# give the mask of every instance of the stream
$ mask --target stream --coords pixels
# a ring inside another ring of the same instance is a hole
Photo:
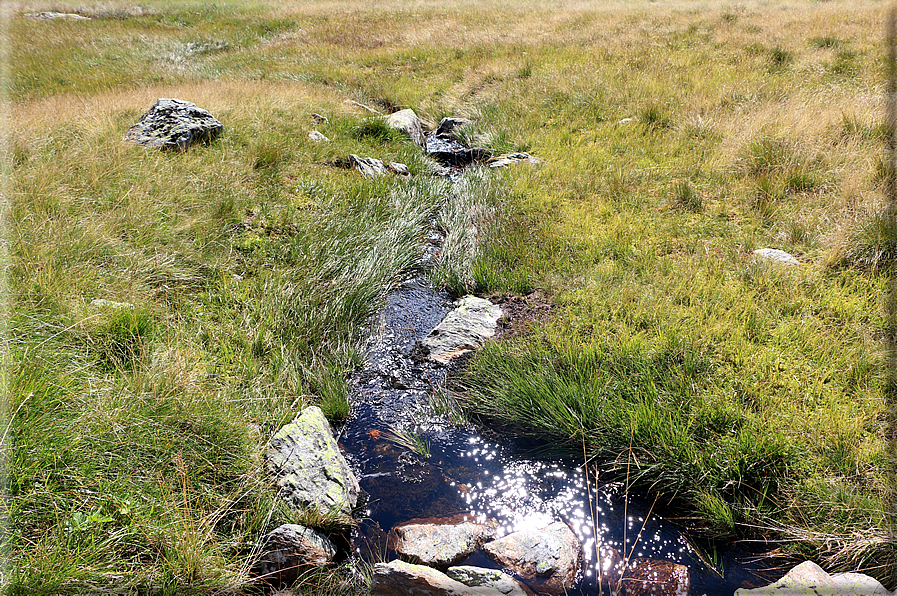
[[[768,563],[746,551],[734,549],[715,554],[718,573],[703,563],[676,526],[663,518],[663,512],[638,495],[627,495],[621,483],[604,484],[589,473],[588,484],[581,462],[533,457],[533,446],[467,425],[457,426],[431,404],[444,386],[451,368],[422,358],[418,344],[454,306],[450,295],[429,285],[426,274],[417,272],[388,296],[386,306],[372,327],[364,365],[350,378],[349,385],[353,414],[337,437],[368,498],[359,527],[353,537],[353,555],[369,562],[390,561],[399,557],[389,544],[388,533],[394,526],[410,520],[463,514],[484,521],[491,518],[498,523],[497,536],[524,529],[538,529],[556,521],[566,522],[582,542],[584,554],[580,576],[571,594],[592,595],[612,593],[597,564],[595,535],[601,548],[612,547],[631,562],[645,558],[671,561],[689,567],[691,595],[733,594],[738,587],[756,587],[770,581],[761,571]],[[432,261],[439,252],[442,237],[434,220],[427,240],[425,261]],[[458,564],[500,568],[478,550]],[[419,455],[412,449],[415,443],[428,445],[429,455]],[[632,590],[628,594],[649,594],[652,590]]]

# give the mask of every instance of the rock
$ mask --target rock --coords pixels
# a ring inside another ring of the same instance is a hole
[[[317,130],[313,130],[308,133],[308,138],[315,142],[330,142],[330,139],[318,131]]]
[[[492,168],[506,167],[506,166],[518,163],[528,163],[537,164],[541,163],[539,160],[526,153],[520,152],[516,152],[514,153],[506,154],[493,158],[488,161],[489,166]]]
[[[515,532],[497,540],[484,544],[483,551],[493,560],[516,573],[536,592],[550,594],[562,594],[572,588],[582,555],[582,547],[580,541],[565,523],[557,522],[539,530]]]
[[[406,165],[401,163],[394,162],[390,162],[387,166],[387,170],[397,175],[405,177],[410,177],[411,175],[410,171]]]
[[[447,576],[470,587],[486,587],[494,589],[507,596],[528,596],[529,592],[519,583],[510,576],[498,570],[469,566],[458,566],[449,568],[446,572]]]
[[[495,532],[492,527],[466,520],[467,516],[454,516],[449,518],[434,518],[422,520],[412,520],[395,527],[396,543],[394,547],[398,553],[416,563],[439,567],[445,567],[459,562],[468,556],[483,542],[494,538]]]
[[[371,596],[503,596],[504,593],[495,588],[483,586],[469,586],[451,578],[439,571],[426,566],[416,565],[397,560],[389,563],[377,563],[374,567],[374,573],[370,592]]]
[[[289,424],[280,429],[270,441],[267,456],[268,467],[281,490],[282,498],[295,509],[316,508],[323,512],[336,511],[349,516],[358,501],[360,488],[357,480],[340,451],[329,424],[319,407],[308,407]]]
[[[621,585],[626,596],[688,596],[690,583],[689,571],[687,567],[670,561],[649,559],[636,559],[625,568]]]
[[[472,163],[485,161],[492,156],[486,149],[472,149],[452,137],[443,135],[431,135],[426,137],[425,146],[426,153],[444,165],[462,167]]]
[[[394,129],[400,130],[406,133],[414,143],[424,148],[426,147],[426,140],[421,122],[415,112],[411,109],[404,109],[388,116],[386,120],[388,125]]]
[[[359,171],[364,176],[368,178],[373,178],[384,174],[387,170],[385,165],[381,160],[374,158],[363,158],[351,153],[348,158],[349,166]]]
[[[753,251],[754,255],[768,261],[791,266],[802,264],[794,256],[782,250],[769,248],[762,248]]]
[[[315,122],[319,124],[326,123],[328,122],[328,119],[324,116],[321,115],[317,113],[313,113],[312,112],[311,117]]]
[[[447,135],[452,133],[455,128],[471,123],[465,118],[447,117],[441,120],[435,132],[435,135]]]
[[[132,303],[124,302],[118,302],[105,299],[96,299],[90,302],[90,307],[95,308],[124,309],[131,309],[135,307]]]
[[[448,313],[441,323],[427,335],[421,343],[430,360],[444,364],[461,355],[479,348],[488,339],[494,335],[497,323],[503,314],[501,308],[487,300],[472,296],[466,296],[457,302],[455,309]]]
[[[223,125],[208,112],[189,102],[176,99],[160,98],[141,119],[137,124],[128,129],[124,138],[135,143],[159,149],[177,149],[183,151],[191,144],[198,141],[209,142],[219,135],[224,129]]]
[[[40,12],[38,13],[28,13],[23,15],[24,17],[42,19],[48,20],[57,19],[80,20],[91,20],[90,18],[79,14],[71,13],[49,12]]]
[[[312,569],[322,567],[331,562],[337,554],[337,548],[327,537],[311,529],[295,524],[284,524],[261,538],[259,542],[260,554],[252,568],[252,574],[263,579],[276,586],[282,583],[292,584],[299,575]]]
[[[620,125],[626,125],[630,123],[634,120],[632,117],[622,118],[618,123]]]
[[[858,596],[886,596],[891,594],[876,580],[863,574],[851,573],[844,573],[831,576],[816,564],[807,560],[791,569],[783,578],[767,586],[753,589],[737,589],[734,596],[838,596],[846,594]]]

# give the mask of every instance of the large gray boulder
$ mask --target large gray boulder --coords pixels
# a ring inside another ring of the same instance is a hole
[[[461,561],[472,553],[481,543],[494,538],[495,532],[493,527],[453,517],[440,519],[422,520],[413,520],[395,527],[396,540],[395,549],[400,555],[417,563],[439,567],[445,567]]]
[[[125,139],[144,146],[162,149],[176,149],[182,151],[195,142],[209,142],[219,135],[224,129],[223,125],[208,112],[198,107],[193,103],[177,99],[160,98],[140,120],[125,133]]]
[[[807,561],[793,568],[781,579],[767,586],[754,589],[737,589],[734,596],[839,596],[843,595],[864,596],[891,596],[891,592],[887,590],[876,580],[863,574],[853,573],[846,573],[830,575],[813,562]]]
[[[405,109],[389,115],[386,119],[388,126],[393,129],[400,130],[408,135],[413,142],[423,148],[426,148],[426,140],[421,122],[415,112],[411,109]]]
[[[488,339],[494,336],[498,321],[503,315],[501,307],[487,300],[473,296],[467,296],[456,302],[456,308],[447,314],[441,323],[422,340],[421,344],[429,359],[444,364],[459,356],[477,349]]]
[[[260,553],[252,568],[252,574],[275,585],[283,583],[292,584],[300,574],[312,569],[323,567],[332,561],[337,553],[337,548],[327,537],[311,529],[295,524],[284,524],[261,538],[259,542]]]
[[[514,572],[531,588],[540,593],[549,594],[563,594],[573,586],[582,555],[582,546],[580,541],[568,526],[562,522],[556,522],[542,529],[516,532],[491,542],[485,544],[482,549],[491,559]]]
[[[374,567],[374,573],[370,591],[371,596],[504,596],[508,594],[495,588],[486,586],[469,586],[459,581],[452,579],[445,574],[432,568],[396,560],[389,563],[377,563]]]
[[[297,509],[316,508],[323,512],[335,511],[349,516],[358,501],[360,489],[358,482],[341,452],[330,427],[320,408],[312,406],[306,408],[289,424],[280,429],[270,441],[267,456],[268,467],[281,491],[282,498],[291,506]]]
[[[475,587],[481,586],[494,589],[507,596],[528,596],[529,592],[519,583],[510,576],[498,570],[469,566],[457,566],[448,568],[446,575],[468,586]]]

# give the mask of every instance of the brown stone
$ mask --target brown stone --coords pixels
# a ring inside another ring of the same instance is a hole
[[[628,596],[688,596],[690,583],[688,568],[670,561],[654,559],[635,559],[626,566],[621,584],[623,595]]]

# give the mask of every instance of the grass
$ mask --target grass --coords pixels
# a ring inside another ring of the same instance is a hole
[[[462,378],[464,414],[581,456],[584,441],[591,464],[622,474],[627,464],[634,486],[655,493],[717,539],[762,535],[835,571],[863,569],[895,588],[886,504],[893,479],[884,442],[891,424],[884,400],[881,297],[891,282],[892,238],[883,192],[881,40],[885,2],[696,3],[522,3],[512,9],[490,2],[386,4],[151,1],[143,4],[22,2],[16,10],[80,12],[91,21],[9,20],[7,287],[7,474],[4,590],[10,594],[149,590],[174,593],[245,591],[253,541],[279,523],[302,517],[277,505],[262,472],[266,440],[303,405],[317,402],[335,422],[349,414],[344,378],[358,362],[365,326],[402,275],[420,265],[420,242],[434,217],[448,236],[432,279],[457,294],[473,291],[498,297],[537,289],[556,304],[554,319],[479,352]],[[431,125],[453,114],[473,120],[458,134],[493,153],[528,150],[543,163],[479,172],[454,188],[433,179],[421,153],[356,104],[384,113],[411,106]],[[146,151],[121,142],[122,135],[159,96],[193,100],[225,124],[218,140],[178,155]],[[367,179],[331,164],[351,153],[408,164],[413,179]],[[782,270],[756,262],[750,253],[765,246],[798,255],[802,267]],[[306,577],[303,590],[328,589],[328,579]],[[97,297],[134,306],[122,309],[90,306]],[[314,127],[333,141],[314,144],[306,135]]]

